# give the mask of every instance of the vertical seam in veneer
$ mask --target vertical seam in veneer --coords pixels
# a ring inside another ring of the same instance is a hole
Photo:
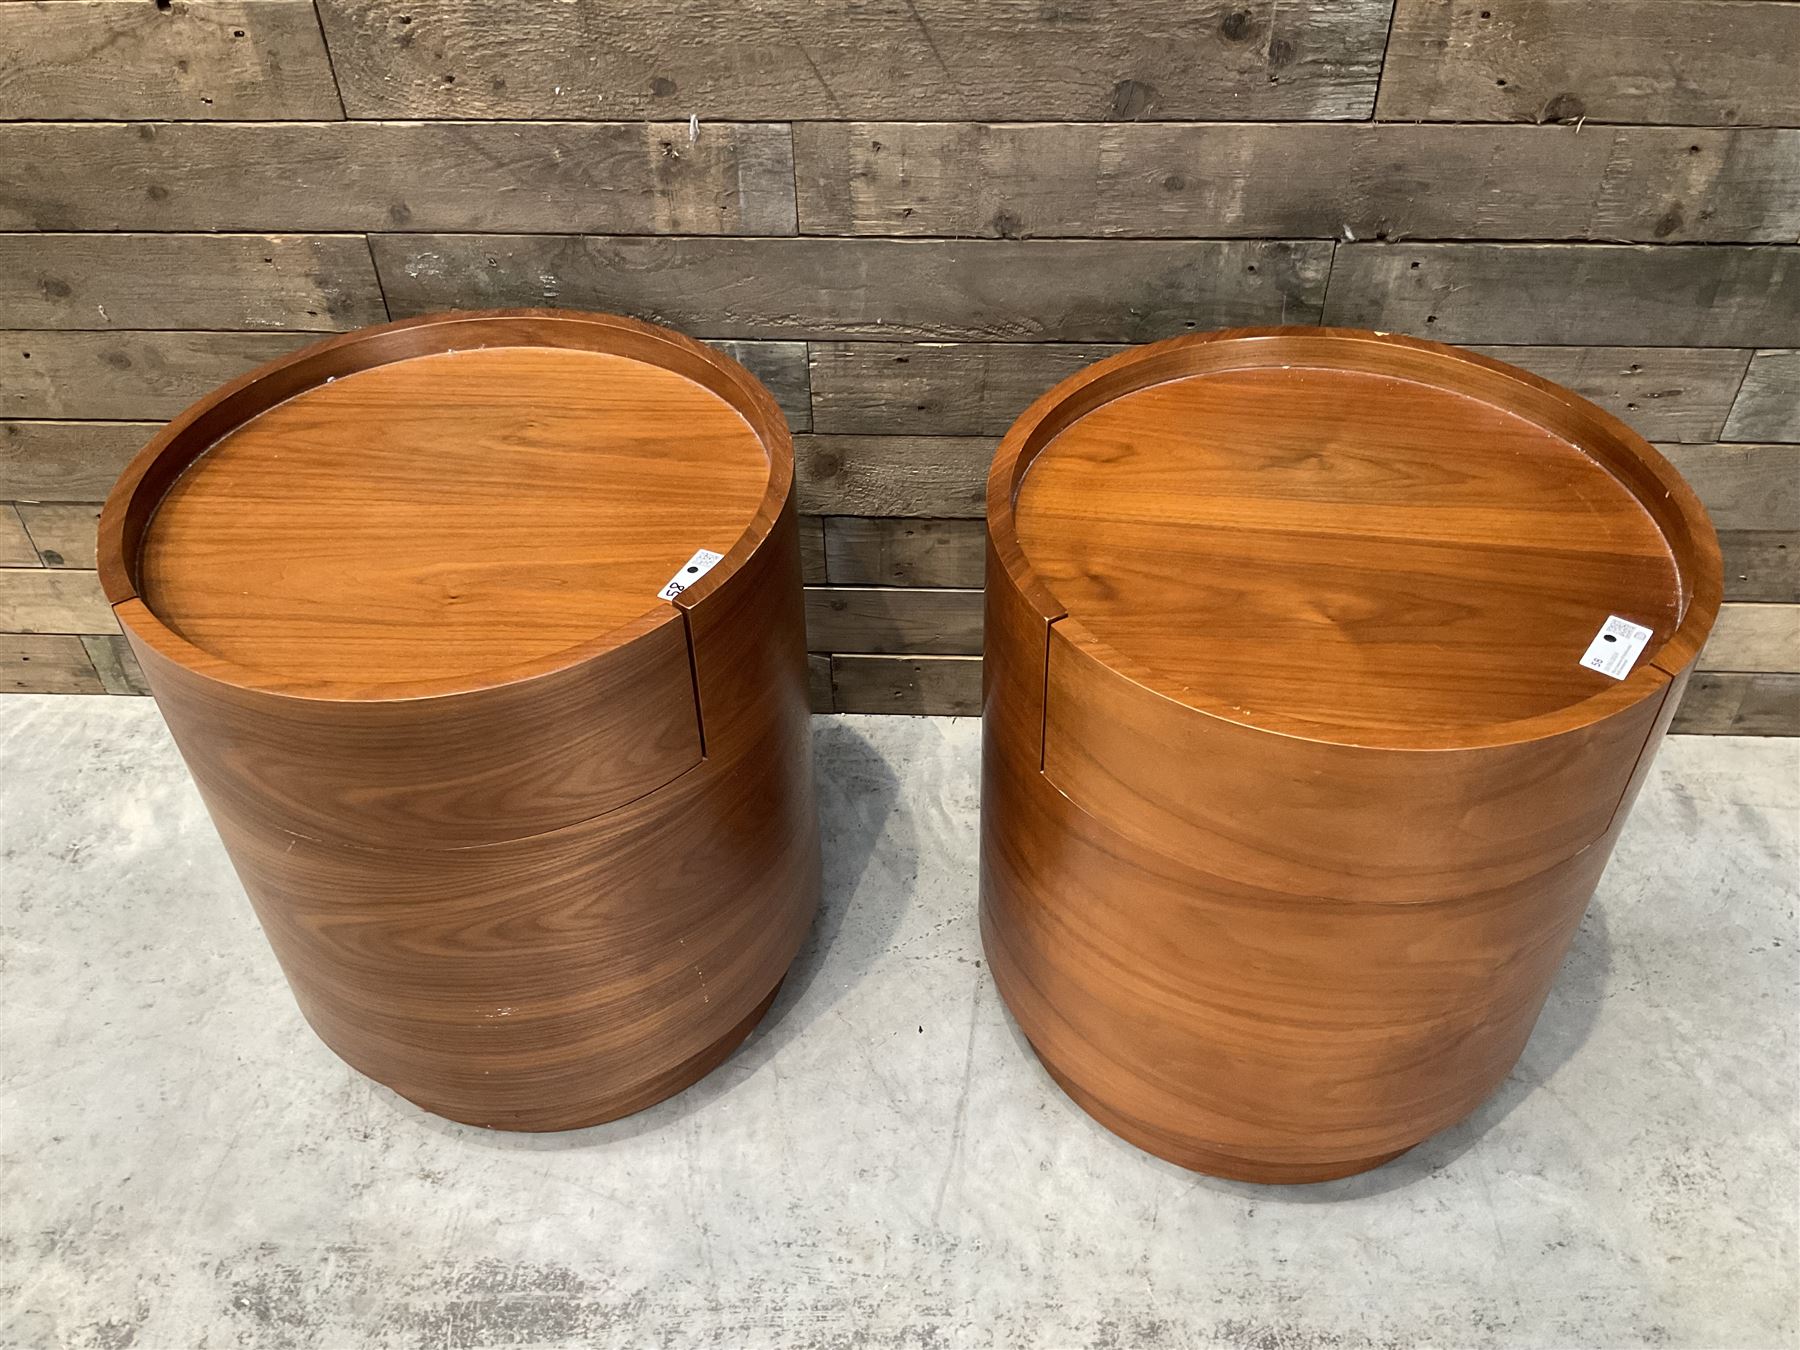
[[[1638,753],[1634,758],[1631,771],[1604,829],[1599,837],[1605,838],[1618,822],[1619,814],[1622,809],[1647,755],[1651,754],[1659,739],[1657,730],[1668,700],[1674,692],[1676,680],[1672,679],[1666,683],[1655,715],[1651,718],[1645,739]]]
[[[1062,615],[1045,621],[1045,632],[1040,705],[1039,761],[1038,769],[1040,773],[1046,773],[1047,751],[1049,682],[1049,667],[1051,655],[1051,636],[1054,625]]]
[[[679,606],[675,606],[681,617],[690,673],[690,682],[693,700],[700,754],[702,761],[707,757],[706,736],[696,657],[689,611]]]

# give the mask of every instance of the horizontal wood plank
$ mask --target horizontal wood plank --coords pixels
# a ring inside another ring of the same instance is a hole
[[[1800,530],[1800,446],[1715,444],[1709,445],[1660,445],[1656,448],[1674,465],[1701,498],[1718,530]]]
[[[824,540],[828,579],[835,585],[898,586],[980,588],[984,581],[986,531],[982,521],[963,519],[936,520],[851,517],[827,517],[824,522]]]
[[[808,351],[806,343],[773,341],[751,342],[721,340],[708,343],[740,363],[767,388],[786,418],[791,430],[803,433],[811,428],[811,400]]]
[[[318,339],[313,335],[295,333],[141,332],[0,332],[0,419],[100,419],[133,421],[171,418],[204,393],[258,365]],[[10,461],[17,455],[10,432],[4,444]],[[105,435],[108,448],[115,444],[120,433],[114,428]],[[91,490],[72,495],[93,499]],[[53,440],[75,439],[59,433]]]
[[[805,584],[825,584],[827,579],[824,523],[820,517],[812,515],[801,515],[798,522],[799,544],[801,560],[802,579]]]
[[[1800,674],[1756,674],[1699,672],[1690,677],[1683,700],[1672,722],[1671,730],[1678,733],[1800,736]]]
[[[1578,3],[1543,3],[1539,0],[1396,0],[1377,110],[1379,119],[1432,121],[1593,121],[1693,125],[1800,125],[1800,83],[1794,79],[1795,57],[1800,51],[1800,7],[1783,0],[1582,0]]]
[[[17,509],[12,504],[0,503],[0,567],[25,567],[42,565],[42,561]]]
[[[135,657],[123,635],[84,635],[80,641],[106,693],[126,695],[147,695],[150,691]]]
[[[0,229],[319,232],[398,230],[792,235],[796,226],[789,128],[772,124],[704,124],[695,135],[682,123],[193,123],[173,125],[98,123],[0,125]]]
[[[1800,602],[1800,530],[1735,530],[1719,529],[1718,534],[1723,559],[1725,599],[1739,601]]]
[[[458,0],[321,0],[320,8],[346,104],[352,117],[665,117],[692,113],[704,119],[777,120],[908,117],[923,107],[964,119],[1083,120],[1234,118],[1363,118],[1372,110],[1391,0],[1340,0],[1328,5],[1291,5],[1272,0],[1066,0],[1054,5],[971,5],[955,0],[781,0],[749,7],[726,0],[690,0],[676,7],[643,0],[508,0],[472,7]]]
[[[389,302],[396,318],[452,307],[552,305],[625,313],[712,338],[908,338],[1139,342],[1212,326],[1317,321],[1332,247],[1319,241],[943,241],[847,239],[745,239],[389,234],[371,238]]]
[[[801,509],[827,515],[854,515],[980,518],[985,513],[984,479],[996,445],[992,438],[831,435],[814,434],[795,438],[796,474]]]
[[[811,345],[814,428],[820,432],[852,434],[1001,435],[1030,402],[1058,381],[1122,348],[1103,344],[907,344],[816,342]],[[1611,410],[1652,440],[1716,441],[1743,375],[1748,353],[1730,349],[1508,346],[1475,348],[1554,380]]]
[[[1779,673],[1800,670],[1800,606],[1787,604],[1726,604],[1721,607],[1712,632],[1696,664],[1698,670],[1751,673]]]
[[[22,504],[18,510],[42,566],[92,569],[96,567],[98,503]]]
[[[1408,333],[1450,342],[1557,345],[1607,344],[1626,336],[1645,346],[1740,347],[1800,345],[1800,246],[1722,245],[1478,244],[1348,244],[1337,249],[1325,310],[1325,323]]]
[[[806,593],[808,649],[814,652],[980,654],[982,632],[982,592],[973,590],[832,587],[808,587]]]
[[[809,653],[807,658],[808,664],[808,690],[810,711],[816,714],[830,713],[834,710],[831,669],[831,660],[828,655]]]
[[[52,3],[0,3],[0,119],[335,119],[343,115],[318,23],[309,0],[171,0],[166,5],[140,0],[56,0]]]
[[[98,634],[118,632],[118,625],[94,572],[38,568],[0,569],[0,633],[69,634]]]
[[[364,237],[349,235],[66,234],[0,233],[0,312],[10,326],[23,329],[176,329],[340,331],[386,321],[387,315]]]
[[[1353,124],[1031,124],[801,123],[794,128],[800,230],[807,234],[996,237],[1166,237],[1793,242],[1800,231],[1800,130]]]
[[[977,656],[942,656],[910,657],[846,654],[831,658],[832,690],[836,711],[854,713],[973,716],[981,713],[981,659]]]
[[[160,426],[157,422],[0,421],[0,499],[26,501],[102,501],[123,468]],[[0,335],[0,370],[17,371],[6,359],[9,340],[17,335]]]
[[[0,632],[0,693],[100,694],[106,691],[79,637],[23,635]]]
[[[1729,440],[1800,442],[1800,350],[1771,350],[1753,353],[1740,391],[1726,423],[1724,438]]]

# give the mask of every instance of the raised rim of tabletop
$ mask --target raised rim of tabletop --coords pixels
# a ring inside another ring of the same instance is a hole
[[[993,555],[1013,585],[1043,620],[1102,664],[1185,711],[1287,738],[1378,751],[1442,751],[1479,749],[1534,741],[1598,723],[1662,692],[1699,654],[1722,602],[1723,568],[1716,532],[1701,502],[1676,469],[1646,439],[1610,413],[1560,385],[1505,362],[1455,346],[1399,334],[1351,328],[1292,325],[1222,329],[1133,346],[1078,371],[1044,392],[1013,422],[997,448],[986,484],[987,526]],[[1596,462],[1638,500],[1659,528],[1674,557],[1681,587],[1681,618],[1674,632],[1621,682],[1557,709],[1523,719],[1493,721],[1399,737],[1371,736],[1269,712],[1250,718],[1226,706],[1198,705],[1179,695],[1173,681],[1108,644],[1072,615],[1032,567],[1017,538],[1016,497],[1035,457],[1075,421],[1113,400],[1169,380],[1276,364],[1298,368],[1363,370],[1424,383],[1487,402],[1532,422]],[[1289,358],[1321,342],[1370,365]],[[1400,370],[1379,366],[1384,355],[1402,354]],[[1418,379],[1427,366],[1443,380]]]
[[[338,334],[267,362],[204,396],[168,423],[128,464],[106,499],[98,525],[98,572],[102,587],[121,624],[169,661],[231,686],[271,695],[326,701],[378,702],[428,698],[482,691],[569,671],[661,627],[718,590],[756,553],[776,526],[793,487],[793,444],[785,417],[766,388],[741,364],[717,349],[666,328],[617,315],[549,307],[438,312]],[[674,601],[652,600],[643,615],[573,646],[525,661],[449,677],[380,683],[296,678],[235,662],[199,647],[171,628],[145,603],[138,589],[137,567],[150,519],[177,477],[220,440],[262,413],[331,379],[417,357],[492,347],[546,346],[634,357],[693,380],[733,408],[748,424],[767,454],[770,472],[755,513],[719,563]]]

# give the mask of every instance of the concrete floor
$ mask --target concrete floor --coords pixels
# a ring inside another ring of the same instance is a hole
[[[827,907],[767,1023],[725,1067],[680,1097],[627,1121],[558,1137],[494,1135],[432,1119],[341,1065],[304,1027],[153,707],[143,700],[11,696],[0,709],[0,1345],[124,1347],[673,1346],[1241,1345],[1263,1350],[1341,1350],[1364,1345],[1779,1347],[1800,1335],[1795,888],[1800,831],[1800,742],[1711,739],[1669,741],[1521,1066],[1473,1119],[1372,1175],[1311,1188],[1265,1189],[1186,1174],[1118,1142],[1066,1102],[1026,1051],[979,960],[975,913],[978,726],[971,721],[838,717],[815,721],[826,839]]]

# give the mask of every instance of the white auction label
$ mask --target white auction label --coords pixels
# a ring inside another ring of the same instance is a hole
[[[1618,680],[1626,678],[1652,634],[1653,630],[1613,614],[1604,623],[1580,661],[1581,665]]]
[[[659,598],[672,601],[705,575],[723,558],[724,554],[700,548],[658,594]]]

